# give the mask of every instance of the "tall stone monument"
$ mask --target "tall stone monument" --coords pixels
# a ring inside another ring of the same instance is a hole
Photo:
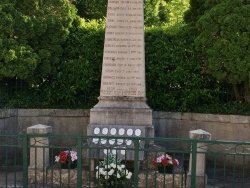
[[[144,30],[143,0],[108,0],[107,19],[105,34],[105,39],[103,59],[101,83],[99,102],[90,110],[90,124],[88,128],[88,135],[120,136],[129,137],[138,137],[142,136],[151,137],[155,136],[152,124],[152,111],[146,103],[145,74]],[[96,138],[92,140],[92,144],[108,145],[123,148],[132,147],[133,143],[129,139],[125,140],[108,140],[104,139],[100,140]],[[125,151],[121,150],[119,154],[125,155]],[[133,154],[129,155],[126,152],[126,156],[133,158]],[[143,157],[141,154],[140,156],[141,160]]]

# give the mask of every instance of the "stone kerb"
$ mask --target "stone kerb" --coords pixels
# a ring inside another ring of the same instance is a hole
[[[185,184],[185,179],[182,174],[163,174],[156,171],[151,170],[149,171],[145,171],[141,170],[138,175],[138,188],[152,187],[157,188],[169,187],[174,188],[183,188]]]
[[[204,152],[206,152],[207,151],[207,147],[206,144],[202,143],[197,143],[197,147],[196,164],[196,188],[202,188],[207,186],[207,176],[205,173],[205,160],[206,160]],[[193,130],[189,132],[189,135],[190,139],[205,140],[211,140],[211,134],[203,130],[199,129],[197,130]],[[187,186],[190,187],[191,185],[192,166],[192,153],[190,153],[189,170],[188,174],[187,175]],[[203,152],[204,153],[201,153],[199,152]]]

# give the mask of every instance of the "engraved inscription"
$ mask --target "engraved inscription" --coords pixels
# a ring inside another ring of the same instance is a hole
[[[143,14],[143,0],[109,0],[108,3],[107,21],[106,25],[104,50],[101,89],[100,96],[132,96],[145,97],[145,81],[144,48],[144,37]]]

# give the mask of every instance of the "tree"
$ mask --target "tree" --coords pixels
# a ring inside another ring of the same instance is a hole
[[[193,24],[197,22],[200,17],[204,15],[205,12],[210,10],[211,8],[224,1],[225,0],[191,0],[189,1],[190,7],[184,14],[184,21],[187,23]]]
[[[200,58],[203,64],[203,69],[204,73],[210,74],[220,82],[226,82],[233,85],[234,93],[237,100],[245,100],[245,101],[250,102],[250,36],[250,6],[242,2],[242,0],[224,0],[212,8],[199,18],[196,24],[196,27],[198,31],[198,35],[195,40],[196,49],[200,54]],[[238,88],[239,85],[244,85],[244,95],[243,99],[240,95]]]
[[[4,78],[15,78],[25,80],[31,84],[38,84],[48,79],[51,73],[56,70],[56,66],[60,63],[60,59],[63,51],[62,45],[66,40],[69,34],[69,29],[76,16],[76,11],[73,5],[66,0],[18,0],[2,0],[0,6],[0,24],[5,27],[0,27],[0,79]]]
[[[184,11],[188,10],[189,4],[189,0],[165,0],[166,2],[166,6],[165,6],[169,13],[168,15],[169,23],[174,23],[172,24],[183,22]],[[162,4],[164,5],[163,2]]]
[[[83,18],[88,20],[95,19],[102,19],[105,17],[106,17],[107,8],[107,4],[108,0],[72,0],[72,2],[76,7],[78,11],[77,12],[78,15]]]
[[[145,19],[145,25],[150,26],[154,25],[158,25],[171,24],[171,25],[182,22],[183,20],[183,12],[185,12],[188,8],[188,0],[146,0],[144,1]]]
[[[77,14],[81,17],[87,20],[98,19],[102,19],[106,16],[108,0],[72,0],[72,3],[76,6],[77,10]],[[158,14],[159,12],[159,8],[162,2],[164,3],[166,1],[162,0],[146,0],[144,1],[145,19],[145,25],[149,25],[158,24],[159,22],[159,18]],[[161,11],[163,13],[164,11],[165,10]]]

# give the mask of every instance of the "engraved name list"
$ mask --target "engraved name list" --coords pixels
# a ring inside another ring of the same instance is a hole
[[[145,76],[144,39],[143,6],[143,0],[108,0],[107,21],[105,33],[105,37],[103,61],[101,89],[100,96],[122,96],[145,97]]]

